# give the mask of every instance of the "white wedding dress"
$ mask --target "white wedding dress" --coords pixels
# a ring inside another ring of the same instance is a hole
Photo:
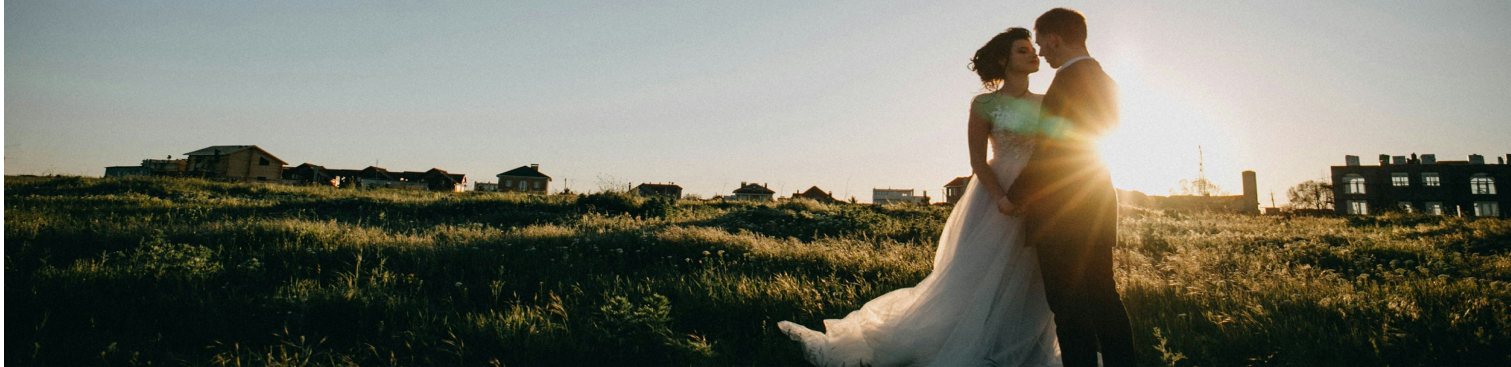
[[[1060,365],[1053,316],[1047,304],[1035,249],[1023,246],[1023,219],[1000,214],[987,191],[980,188],[979,176],[974,176],[949,216],[939,242],[932,272],[914,287],[895,290],[870,301],[842,319],[824,319],[824,333],[787,321],[778,322],[779,329],[802,344],[806,358],[817,366],[1056,366]],[[977,100],[972,110],[993,122],[989,140],[994,157],[988,162],[1005,190],[1014,182],[1033,149],[1032,141],[1015,132],[1031,131],[1037,123],[1038,103],[987,94]]]

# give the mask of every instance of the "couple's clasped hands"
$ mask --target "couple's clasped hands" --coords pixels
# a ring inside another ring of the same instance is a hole
[[[1023,213],[1023,207],[1011,202],[1006,196],[996,198],[995,203],[998,211],[1004,215],[1021,217]]]

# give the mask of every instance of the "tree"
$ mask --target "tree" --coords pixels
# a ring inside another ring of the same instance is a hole
[[[1229,193],[1205,178],[1198,178],[1194,180],[1181,179],[1178,183],[1178,187],[1171,190],[1171,195],[1203,196],[1206,195],[1226,195]]]
[[[1309,180],[1301,183],[1291,188],[1287,192],[1287,196],[1290,202],[1287,206],[1292,209],[1332,209],[1334,205],[1332,184],[1321,180]]]

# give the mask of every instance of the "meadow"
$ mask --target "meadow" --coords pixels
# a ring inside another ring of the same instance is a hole
[[[839,318],[874,296],[919,282],[930,269],[934,244],[951,207],[826,204],[803,200],[756,204],[654,199],[614,192],[562,195],[358,190],[149,178],[6,177],[4,181],[5,274],[5,363],[20,366],[351,366],[491,365],[496,366],[802,366],[800,351],[774,327],[782,319],[817,327],[823,318]],[[1511,220],[1400,215],[1342,218],[1294,218],[1160,212],[1125,207],[1116,252],[1117,276],[1133,324],[1143,366],[1330,365],[1511,365]]]

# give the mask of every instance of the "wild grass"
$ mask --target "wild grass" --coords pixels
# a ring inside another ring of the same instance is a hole
[[[510,365],[783,366],[804,364],[796,346],[774,328],[775,321],[792,320],[816,327],[821,319],[841,317],[874,296],[919,282],[927,273],[948,207],[876,206],[796,201],[762,204],[647,199],[621,193],[554,195],[347,190],[165,179],[101,179],[70,177],[5,177],[6,363],[20,365],[253,365],[308,366]],[[1145,365],[1511,365],[1511,221],[1399,215],[1353,218],[1279,218],[1127,210],[1121,218],[1116,270]]]

